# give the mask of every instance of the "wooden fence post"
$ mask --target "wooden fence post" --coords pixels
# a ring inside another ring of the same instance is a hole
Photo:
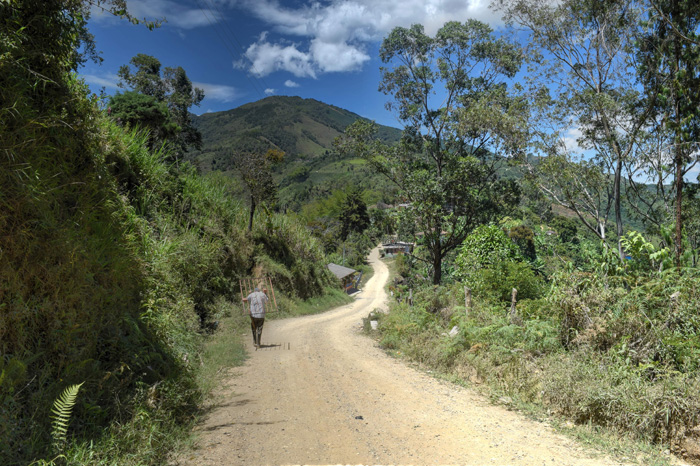
[[[522,322],[518,315],[517,314],[516,310],[517,294],[517,289],[513,287],[512,292],[511,303],[510,314],[510,318],[511,324],[515,324],[520,325]]]
[[[465,286],[464,285],[465,303],[465,313],[468,317],[468,315],[471,309],[472,304],[472,300],[471,289]]]

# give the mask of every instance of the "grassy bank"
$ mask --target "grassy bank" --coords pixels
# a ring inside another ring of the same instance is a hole
[[[0,458],[0,465],[25,466],[29,464],[132,465],[161,465],[178,443],[186,439],[207,390],[198,380],[204,342],[232,305],[226,300],[237,294],[238,279],[255,274],[269,275],[295,310],[304,300],[320,299],[317,309],[327,302],[323,290],[334,285],[320,246],[301,223],[280,214],[259,212],[252,232],[247,230],[247,209],[232,194],[238,188],[223,176],[202,177],[187,163],[173,163],[177,156],[165,150],[148,150],[147,133],[126,130],[110,120],[69,68],[45,71],[50,80],[27,74],[26,60],[37,60],[37,69],[42,70],[44,49],[36,55],[24,48],[26,29],[18,28],[9,43],[14,47],[0,64],[3,98],[16,104],[16,110],[0,109],[0,140],[10,143],[0,159],[0,317]],[[33,17],[37,23],[65,13],[59,5],[39,2]],[[60,424],[52,413],[68,389],[75,395],[60,403]]]

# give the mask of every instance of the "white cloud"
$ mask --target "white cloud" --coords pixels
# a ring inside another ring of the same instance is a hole
[[[271,26],[275,32],[309,39],[309,46],[274,44],[268,42],[264,36],[249,48],[245,55],[255,66],[247,68],[256,75],[263,76],[281,70],[292,72],[297,76],[313,76],[318,72],[342,72],[359,70],[370,58],[365,50],[367,42],[379,41],[397,26],[408,27],[415,23],[423,24],[427,34],[433,35],[446,21],[465,21],[473,17],[497,27],[501,23],[500,16],[488,8],[489,2],[484,0],[332,0],[328,3],[312,2],[295,9],[287,7],[278,0],[243,0],[242,4],[254,15]],[[303,61],[303,74],[300,68],[280,65],[271,67],[271,63],[287,63],[292,54]]]
[[[286,80],[284,83],[285,86],[291,88],[296,88],[301,86],[297,83],[291,80]]]
[[[580,154],[586,150],[579,144],[579,139],[583,137],[583,133],[581,128],[577,127],[570,127],[567,131],[563,133],[561,138],[564,145],[567,151],[575,153]]]
[[[311,42],[310,53],[314,61],[323,72],[338,72],[359,70],[364,63],[371,58],[356,46],[352,46],[345,43],[327,43],[319,39],[315,39]]]
[[[264,93],[269,96],[270,95],[274,95],[276,93],[276,89],[270,88],[268,88],[264,90]]]
[[[117,84],[119,80],[118,76],[114,74],[104,74],[100,75],[90,74],[81,74],[81,76],[85,81],[88,84],[109,89],[116,89],[118,88]]]
[[[230,102],[238,99],[240,95],[237,89],[231,86],[217,84],[197,82],[192,82],[193,86],[203,89],[205,94],[205,98],[225,102]]]
[[[151,21],[166,19],[166,24],[183,29],[191,29],[206,26],[211,26],[212,23],[217,23],[223,19],[219,13],[220,9],[192,7],[188,2],[171,0],[129,0],[127,3],[127,9],[129,13],[139,20],[144,19]],[[91,10],[91,17],[99,21],[110,20],[114,18],[111,14],[105,13],[102,9],[93,6]],[[207,0],[207,4],[203,6],[209,6],[211,0]]]
[[[311,62],[311,57],[309,53],[300,52],[294,44],[288,45],[272,44],[267,41],[265,33],[263,34],[258,42],[254,43],[246,50],[245,55],[250,62],[248,66],[239,62],[236,66],[241,67],[247,67],[255,76],[265,76],[273,72],[281,70],[289,72],[298,77],[316,77],[316,72]]]

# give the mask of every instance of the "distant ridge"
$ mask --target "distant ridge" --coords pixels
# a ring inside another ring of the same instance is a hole
[[[188,156],[202,172],[221,171],[237,177],[231,156],[234,151],[245,151],[264,152],[271,148],[282,149],[286,154],[282,165],[276,168],[276,178],[280,187],[280,208],[299,211],[303,205],[311,200],[325,197],[335,190],[351,185],[379,193],[386,192],[388,182],[382,176],[369,170],[362,160],[336,156],[332,150],[333,141],[352,123],[363,117],[347,110],[312,99],[304,99],[300,97],[272,96],[230,110],[204,114],[193,118],[194,124],[202,133],[203,147],[201,151],[192,153]],[[380,125],[378,137],[388,143],[396,143],[403,133],[398,129]]]
[[[212,168],[221,169],[221,164],[226,166],[226,161],[221,159],[222,154],[214,155],[224,149],[238,148],[240,150],[266,150],[273,146],[286,152],[288,163],[301,158],[308,159],[324,154],[331,149],[333,140],[355,121],[364,118],[347,110],[312,99],[304,99],[300,97],[273,96],[226,111],[203,114],[194,118],[194,124],[202,132],[204,147],[197,157],[204,170]],[[385,126],[380,126],[379,137],[386,142],[397,142],[401,135],[401,130]],[[207,168],[207,164],[220,165]]]

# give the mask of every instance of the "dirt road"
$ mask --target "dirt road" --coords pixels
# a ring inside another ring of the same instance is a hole
[[[263,348],[255,352],[248,334],[251,356],[244,367],[235,369],[218,394],[217,403],[199,428],[198,449],[180,459],[179,464],[193,466],[216,465],[351,464],[409,464],[516,465],[611,465],[619,463],[603,458],[590,458],[569,440],[555,433],[548,427],[496,406],[469,390],[436,380],[389,357],[379,349],[374,341],[360,333],[361,319],[375,308],[384,306],[386,298],[383,288],[389,273],[374,250],[369,258],[376,271],[354,303],[320,315],[266,322],[262,338]]]

